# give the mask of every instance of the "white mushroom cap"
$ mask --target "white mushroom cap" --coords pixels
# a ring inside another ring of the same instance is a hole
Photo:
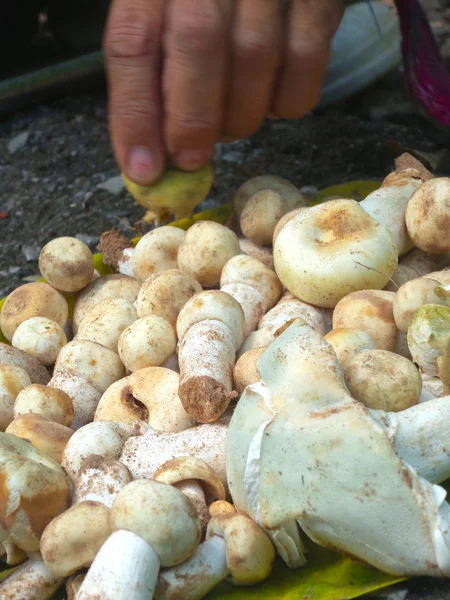
[[[37,414],[62,425],[69,427],[72,422],[74,414],[73,404],[71,399],[64,391],[54,388],[37,384],[31,384],[22,390],[17,396],[14,405],[14,416],[31,413]]]
[[[36,359],[30,356],[24,352],[9,345],[4,343],[0,343],[0,365],[10,365],[17,366],[25,370],[28,374],[32,383],[36,383],[46,385],[50,379],[50,375],[46,368]]]
[[[94,271],[94,263],[93,256],[87,245],[75,238],[71,237],[61,237],[52,240],[42,248],[39,258],[39,267],[42,275],[50,285],[61,291],[68,292],[75,292],[80,290],[89,284],[92,279]]]
[[[280,232],[286,224],[289,221],[297,215],[305,211],[310,207],[303,206],[290,211],[281,217],[281,218],[276,225],[273,234],[273,238],[272,242],[274,243]]]
[[[10,365],[4,365],[0,364],[0,430],[4,431],[14,418],[14,403],[19,393],[32,383],[26,371],[18,366]]]
[[[83,461],[77,475],[74,487],[72,502],[73,505],[87,501],[100,502],[110,508],[118,492],[133,479],[127,468],[117,460],[109,459],[96,455],[91,455]]]
[[[32,446],[29,442],[10,434],[0,433],[0,472],[2,483],[0,490],[0,519],[3,527],[13,538],[18,547],[27,552],[34,552],[39,550],[39,541],[43,531],[49,522],[55,517],[68,508],[70,500],[70,489],[69,482],[60,466],[52,459]]]
[[[137,315],[136,310],[130,302],[121,298],[108,298],[97,303],[90,308],[79,325],[76,336],[77,340],[86,340],[98,343],[112,351],[117,353],[118,349],[118,341],[121,333],[137,319]]]
[[[333,348],[335,352],[341,368],[344,371],[350,361],[359,353],[364,350],[368,350],[377,348],[375,342],[371,336],[363,330],[348,328],[337,328],[325,335],[325,339]]]
[[[245,319],[246,327],[243,335],[246,337],[257,328],[259,322],[267,309],[267,305],[265,299],[259,291],[253,287],[244,283],[228,283],[228,284],[221,286],[221,291],[226,293],[233,297],[240,305],[243,310]]]
[[[435,271],[428,273],[423,276],[424,279],[432,279],[436,281],[443,286],[447,286],[450,285],[450,269],[446,268],[440,271]]]
[[[245,206],[251,196],[256,193],[263,190],[271,190],[280,194],[286,201],[290,210],[294,209],[297,205],[305,205],[306,201],[300,191],[289,181],[281,177],[270,175],[263,175],[251,178],[242,184],[237,190],[233,199],[233,209],[239,219]]]
[[[417,404],[422,390],[422,381],[419,371],[412,362],[403,357],[388,351],[375,349],[361,351],[349,361],[344,371],[345,381],[352,397],[372,409],[394,412],[402,411]]]
[[[142,282],[155,273],[169,269],[177,268],[177,257],[180,246],[185,238],[186,232],[179,228],[168,225],[154,229],[143,236],[136,245],[133,255],[133,267],[136,278]]]
[[[265,265],[265,266],[273,271],[274,269],[273,256],[271,248],[263,246],[258,245],[251,241],[244,238],[239,238],[239,245],[242,253],[246,255],[254,258],[258,260]]]
[[[434,304],[443,305],[446,303],[438,297],[435,291],[439,286],[439,282],[430,278],[423,277],[409,281],[399,288],[395,296],[393,304],[393,312],[396,324],[400,331],[407,333],[409,325],[417,309],[424,304]]]
[[[448,198],[450,194],[450,178],[444,177],[431,179],[422,184],[410,198],[406,211],[406,223],[409,235],[417,247],[431,254],[440,254],[450,251],[450,242],[447,234],[450,226],[450,209],[448,205]]]
[[[265,245],[271,244],[275,228],[278,222],[289,210],[289,206],[286,200],[278,192],[266,189],[254,193],[247,201],[242,211],[240,219],[240,227],[245,237],[258,244]]]
[[[333,329],[346,328],[363,330],[372,337],[378,349],[394,351],[396,346],[398,335],[398,330],[394,319],[393,310],[394,293],[380,290],[366,290],[352,293],[342,299],[337,305],[333,314]]]
[[[183,562],[194,552],[200,541],[201,530],[198,516],[190,501],[177,489],[169,485],[148,480],[138,480],[130,483],[120,490],[113,504],[110,517],[112,530],[126,530],[137,534],[149,544],[158,556],[162,566],[168,567]]]
[[[141,283],[136,279],[118,274],[102,276],[91,282],[86,288],[82,290],[78,296],[74,307],[73,318],[73,331],[76,335],[79,326],[86,313],[97,303],[108,298],[121,298],[133,304],[136,300],[138,295]]]
[[[177,339],[173,328],[167,320],[155,315],[150,315],[137,320],[124,330],[120,336],[118,344],[118,350],[120,358],[128,371],[133,372],[146,367],[159,366],[163,364],[168,358],[174,354],[177,344]]]
[[[74,431],[85,425],[93,420],[95,411],[102,394],[99,390],[82,378],[67,372],[60,371],[54,373],[47,387],[48,390],[55,389],[62,391],[72,400],[74,414],[72,422],[70,426]]]
[[[274,247],[274,260],[276,272],[284,286],[294,295],[304,301],[322,307],[333,307],[345,296],[354,291],[365,289],[382,289],[388,282],[398,265],[397,248],[390,232],[371,217],[353,200],[341,199],[327,202],[309,209],[292,218],[283,228],[276,239]]]
[[[54,372],[63,371],[81,377],[101,392],[104,392],[113,383],[121,378],[125,375],[125,369],[117,354],[110,350],[94,342],[82,340],[74,340],[63,347],[58,356],[55,366]]]
[[[66,300],[63,295],[46,283],[38,282],[33,282],[19,287],[9,294],[2,307],[0,315],[0,322],[1,328],[6,338],[11,341],[18,326],[23,322],[32,317],[46,317],[51,320],[64,327],[67,321],[68,315],[68,305]]]
[[[56,576],[65,577],[91,565],[98,551],[111,533],[110,518],[110,509],[100,502],[85,501],[70,508],[52,520],[43,532],[40,549],[46,567]]]
[[[118,261],[117,269],[119,273],[131,277],[135,277],[133,258],[135,248],[130,247],[123,249],[122,257]]]
[[[63,328],[57,323],[45,317],[33,317],[19,324],[14,334],[12,340],[12,345],[16,347],[37,359],[45,366],[50,366],[54,364],[61,348],[68,342]]]
[[[191,327],[196,324],[209,319],[220,321],[229,327],[234,337],[236,350],[240,347],[244,339],[245,323],[245,319],[243,311],[239,303],[227,293],[216,290],[211,290],[202,292],[192,297],[184,306],[181,310],[177,322],[177,332],[179,341],[181,342]]]
[[[151,315],[156,315],[167,320],[171,325],[175,327],[179,312],[186,302],[194,295],[202,291],[200,284],[190,275],[177,269],[169,269],[150,276],[142,285],[136,303],[137,314],[139,318]]]
[[[178,252],[178,268],[192,275],[203,287],[212,288],[218,286],[223,266],[234,256],[240,254],[239,240],[234,232],[222,225],[211,221],[199,221],[189,228]]]
[[[146,421],[154,430],[172,432],[181,431],[192,426],[194,422],[185,411],[178,396],[179,375],[168,369],[157,367],[151,367],[135,371],[133,374],[113,384],[103,395],[98,405],[95,416],[95,421],[102,421],[106,420],[119,422]]]

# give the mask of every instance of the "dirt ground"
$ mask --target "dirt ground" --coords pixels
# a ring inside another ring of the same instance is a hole
[[[10,116],[0,122],[0,297],[36,276],[38,251],[50,239],[63,235],[76,235],[94,249],[102,232],[115,226],[131,236],[133,224],[141,218],[144,212],[123,189],[117,194],[98,187],[118,175],[107,132],[105,92],[95,94],[65,97]],[[419,109],[404,86],[402,73],[400,69],[351,101],[329,110],[317,112],[294,124],[281,121],[267,123],[252,139],[218,146],[215,160],[216,182],[204,207],[230,201],[236,188],[250,176],[269,173],[285,177],[300,187],[309,186],[319,188],[351,180],[383,178],[393,166],[392,141],[417,150],[433,153],[449,147],[450,132],[432,123]],[[445,56],[450,58],[450,8],[446,0],[424,0],[423,4],[431,16],[432,25]],[[399,600],[450,600],[450,583],[420,579],[400,587],[408,593]],[[450,162],[448,158],[441,161],[437,174],[450,175]]]

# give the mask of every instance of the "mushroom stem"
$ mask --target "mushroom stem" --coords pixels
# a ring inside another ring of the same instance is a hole
[[[153,596],[160,565],[159,559],[152,547],[139,536],[131,532],[123,530],[114,531],[100,549],[77,594],[77,600],[94,600],[100,597],[104,600],[129,600],[131,593],[133,600],[150,600]]]
[[[3,600],[18,600],[45,600],[53,595],[63,582],[63,579],[52,574],[46,567],[42,561],[34,560],[28,560],[18,568],[0,584],[0,597]]]
[[[382,425],[387,431],[394,445],[396,453],[407,463],[416,470],[419,475],[431,483],[441,483],[450,477],[450,448],[448,444],[450,432],[450,396],[442,398],[435,398],[397,413],[385,413],[371,412],[376,419],[382,419]]]
[[[194,555],[186,561],[174,567],[161,571],[155,592],[155,597],[159,600],[175,600],[181,598],[185,600],[200,600],[210,591],[229,575],[229,571],[226,559],[226,542],[219,536],[213,536],[200,545]]]

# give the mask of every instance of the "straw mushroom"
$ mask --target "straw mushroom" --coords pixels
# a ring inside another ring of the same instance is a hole
[[[58,390],[64,393],[71,399],[73,407],[73,419],[70,426],[74,431],[85,425],[93,420],[95,411],[102,393],[84,379],[69,372],[58,371],[53,373],[52,378],[48,384],[47,389],[51,395],[53,389]]]
[[[219,284],[222,270],[225,264],[234,256],[240,254],[239,240],[231,230],[220,224],[210,221],[199,221],[189,228],[178,252],[178,268],[190,274],[199,282],[202,287],[213,288]]]
[[[132,480],[132,476],[127,468],[117,460],[109,459],[96,455],[89,455],[81,464],[74,486],[72,501],[72,506],[87,501],[99,502],[110,508],[119,491]]]
[[[0,343],[0,365],[10,365],[19,367],[26,371],[32,383],[36,383],[46,385],[50,379],[50,375],[46,368],[36,359],[28,355],[24,352],[5,343]]]
[[[61,577],[66,577],[83,568],[89,567],[103,544],[111,533],[110,516],[110,509],[101,502],[86,500],[70,508],[51,521],[44,530],[41,540],[40,550],[46,567],[55,575]]]
[[[4,600],[41,600],[51,598],[63,583],[63,578],[57,577],[47,569],[43,561],[39,560],[27,560],[15,570],[5,579],[0,584],[0,597]]]
[[[450,266],[450,252],[439,254],[429,254],[417,248],[416,248],[401,258],[399,265],[409,268],[416,272],[415,277],[419,277],[424,276],[432,272],[440,270]]]
[[[137,279],[118,274],[102,276],[93,281],[79,293],[74,307],[73,318],[73,331],[76,335],[79,326],[85,315],[94,305],[103,300],[110,298],[120,298],[127,301],[132,304],[136,301],[141,284]]]
[[[257,244],[263,245],[271,245],[275,227],[279,221],[289,210],[289,204],[282,195],[275,191],[266,189],[254,193],[247,201],[242,211],[240,219],[240,227],[245,237]]]
[[[65,447],[74,432],[70,428],[50,420],[37,414],[30,413],[17,416],[6,428],[6,432],[28,441],[35,447],[52,458],[56,462],[60,464]]]
[[[137,314],[133,304],[128,301],[121,298],[108,298],[97,303],[91,308],[87,312],[79,325],[76,336],[76,340],[85,340],[97,343],[114,352],[118,353],[118,341],[121,333],[137,319]]]
[[[85,380],[91,385],[103,393],[113,383],[121,378],[125,375],[125,370],[123,365],[116,353],[94,342],[83,340],[74,340],[62,348],[56,361],[54,371],[55,373],[62,372],[69,373]]]
[[[17,348],[25,352],[29,355],[37,359],[45,366],[50,366],[54,364],[59,353],[62,347],[67,343],[67,339],[63,329],[59,324],[45,317],[33,317],[19,324],[14,334],[12,340],[12,345]]]
[[[182,431],[194,425],[194,421],[186,412],[178,396],[179,375],[173,371],[160,367],[149,367],[136,371],[131,375],[115,383],[106,390],[99,403],[95,415],[95,421],[114,421],[123,423],[137,421],[145,421],[152,428],[159,431],[173,432]]]
[[[58,290],[65,292],[76,292],[82,289],[88,285],[92,279],[94,271],[94,263],[93,256],[88,246],[78,239],[71,237],[61,237],[52,240],[43,247],[40,253],[39,260],[39,268],[43,277],[50,285]]]
[[[186,235],[185,231],[179,228],[167,225],[154,229],[143,236],[136,245],[133,255],[133,267],[136,278],[142,282],[155,273],[169,269],[177,268],[177,258],[180,247],[184,240]]]
[[[422,250],[431,254],[440,254],[450,251],[450,242],[447,233],[450,226],[450,212],[448,204],[448,199],[450,192],[450,177],[434,178],[422,184],[414,193],[409,200],[405,215],[408,232],[415,245]]]
[[[270,575],[275,555],[274,548],[267,534],[245,514],[230,513],[218,514],[211,519],[208,525],[206,541],[201,544],[192,557],[185,562],[160,572],[157,588],[157,597],[167,600],[197,600],[203,597],[227,577],[231,576],[232,583],[237,586],[248,586],[257,584],[263,581]]]
[[[400,287],[409,281],[417,278],[419,274],[415,270],[409,267],[399,264],[399,265],[392,276],[389,282],[383,289],[386,291],[397,292]]]
[[[363,330],[348,328],[336,328],[323,337],[333,348],[336,354],[340,366],[344,373],[348,364],[356,355],[364,350],[374,350],[376,346],[375,342],[371,336]]]
[[[74,414],[73,404],[71,398],[64,392],[58,389],[37,384],[31,384],[24,388],[17,396],[14,405],[14,417],[25,414],[33,413],[70,428]]]
[[[404,410],[417,404],[422,390],[422,381],[419,371],[411,361],[397,354],[383,350],[362,350],[351,359],[343,370],[346,384],[352,397],[372,409],[396,412]]]
[[[63,328],[66,324],[68,316],[68,307],[67,302],[63,295],[46,283],[36,282],[32,282],[21,286],[17,288],[10,294],[6,298],[0,313],[0,326],[6,338],[11,342],[14,334],[19,325],[25,321],[33,317],[45,317],[55,322]]]
[[[0,364],[0,430],[4,431],[14,418],[14,404],[17,397],[21,391],[32,383],[26,371],[20,367],[12,365],[4,365]]]
[[[256,383],[260,380],[260,377],[257,368],[257,361],[268,346],[263,346],[261,347],[253,348],[242,354],[236,363],[233,372],[234,388],[239,395],[242,394],[246,387],[251,384]]]
[[[246,255],[254,258],[258,260],[264,264],[264,265],[274,271],[273,255],[271,249],[265,246],[261,246],[245,238],[239,238],[239,244],[241,252]]]
[[[345,296],[352,292],[367,289],[382,289],[388,282],[398,265],[397,248],[390,232],[364,211],[356,201],[344,199],[330,201],[302,212],[287,222],[278,235],[274,247],[274,260],[276,273],[285,287],[299,299],[320,307],[333,307]]]
[[[425,304],[432,304],[443,305],[446,303],[437,296],[436,290],[439,286],[439,282],[430,278],[422,277],[410,281],[401,286],[394,297],[393,306],[393,312],[396,324],[399,330],[406,334],[415,313],[419,307]]]
[[[157,367],[165,363],[175,352],[177,344],[177,340],[175,332],[170,323],[163,318],[156,315],[150,315],[135,321],[121,333],[118,343],[118,350],[120,358],[128,371],[134,372],[140,369],[153,366]]]
[[[159,316],[175,327],[179,312],[188,300],[194,295],[202,291],[202,287],[192,276],[177,269],[169,269],[155,274],[146,279],[141,288],[136,303],[137,317],[142,318],[151,315]]]
[[[398,336],[398,332],[393,313],[393,304],[395,293],[377,290],[365,290],[352,293],[344,297],[337,305],[333,314],[333,329],[347,328],[363,330],[374,340],[377,348],[390,351],[395,351]]]
[[[149,600],[153,595],[160,567],[170,567],[186,560],[195,552],[200,540],[200,523],[195,510],[189,500],[174,487],[153,481],[142,480],[129,483],[118,494],[111,509],[110,520],[113,532],[100,549],[79,590],[76,600],[93,600],[99,596],[109,600],[127,600],[132,589],[134,600]]]
[[[13,540],[12,536],[8,536],[0,545],[0,559],[4,562],[9,566],[14,566],[18,565],[22,563],[28,558],[27,554],[16,545]]]
[[[282,230],[286,223],[299,214],[309,209],[307,206],[303,206],[290,211],[284,215],[277,223],[274,229],[272,242],[274,244],[281,230]]]
[[[70,501],[70,489],[69,482],[60,466],[48,456],[34,447],[28,442],[13,435],[5,433],[0,433],[0,472],[2,483],[0,498],[0,525],[7,535],[11,535],[16,545],[27,553],[39,551],[39,541],[46,526],[52,519],[68,508]]]

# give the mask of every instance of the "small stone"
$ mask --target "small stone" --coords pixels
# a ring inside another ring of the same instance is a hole
[[[96,188],[105,190],[110,193],[117,196],[121,193],[125,186],[122,178],[119,174],[119,176],[113,177],[100,184],[98,184]]]
[[[22,252],[28,262],[30,262],[37,261],[39,257],[40,251],[40,247],[36,244],[29,244],[31,245],[24,244],[22,247]]]
[[[29,132],[22,132],[14,137],[10,140],[7,147],[9,154],[13,155],[20,150],[25,146],[28,140],[29,136]]]

